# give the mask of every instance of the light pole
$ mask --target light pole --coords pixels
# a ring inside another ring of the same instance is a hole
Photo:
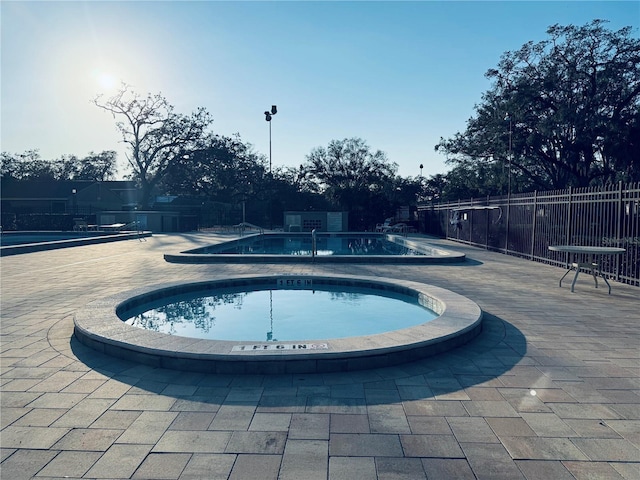
[[[271,175],[272,165],[272,153],[271,130],[271,120],[273,115],[277,114],[277,106],[272,104],[271,111],[266,111],[264,112],[265,116],[265,119],[269,124],[269,172]]]
[[[422,163],[419,165],[420,171],[420,176],[422,177],[423,164]]]
[[[277,106],[272,104],[271,110],[264,112],[265,116],[265,120],[269,123],[269,181],[269,206],[268,204],[269,212],[268,211],[269,219],[269,223],[270,229],[273,228],[272,211],[272,198],[273,192],[271,191],[272,175],[272,160],[271,121],[273,115],[277,114]]]

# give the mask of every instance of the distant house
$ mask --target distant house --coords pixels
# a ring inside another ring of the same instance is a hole
[[[0,184],[1,211],[5,213],[26,214],[31,213],[88,215],[107,210],[133,210],[138,202],[138,190],[133,181],[109,181],[99,182],[89,181],[19,180],[2,178]]]

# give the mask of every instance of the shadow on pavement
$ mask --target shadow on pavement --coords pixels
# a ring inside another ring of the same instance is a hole
[[[226,404],[255,405],[275,410],[297,407],[307,411],[321,411],[325,408],[354,408],[418,400],[470,400],[464,389],[477,386],[504,387],[498,378],[518,364],[527,351],[527,341],[520,330],[497,316],[484,312],[483,331],[468,343],[451,351],[406,364],[377,369],[322,374],[228,375],[178,371],[144,365],[111,357],[84,346],[75,337],[71,338],[71,350],[78,359],[92,369],[112,379],[132,386],[128,393],[144,394],[148,393],[174,397],[182,401],[221,405]]]

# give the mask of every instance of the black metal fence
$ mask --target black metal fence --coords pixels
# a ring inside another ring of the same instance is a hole
[[[89,215],[68,213],[11,213],[3,212],[0,216],[0,225],[2,231],[72,231],[76,223],[76,218],[82,218],[89,224],[96,224],[96,214]]]
[[[547,250],[550,245],[575,245],[620,247],[626,249],[622,255],[603,256],[601,263],[602,273],[608,277],[631,285],[640,286],[640,183],[630,184],[619,183],[596,188],[581,188],[529,193],[445,203],[418,205],[418,212],[425,233],[439,236],[480,247],[555,265],[566,265],[569,260],[568,254]]]

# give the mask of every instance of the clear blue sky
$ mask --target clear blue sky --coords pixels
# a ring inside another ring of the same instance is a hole
[[[90,103],[95,94],[110,92],[110,81],[125,81],[141,94],[161,92],[182,114],[203,106],[214,116],[213,132],[228,135],[237,132],[259,152],[269,155],[269,130],[263,114],[273,103],[279,107],[271,125],[273,165],[299,166],[313,148],[327,145],[333,138],[362,137],[373,150],[383,150],[402,176],[417,176],[422,162],[425,176],[448,171],[444,157],[433,150],[439,139],[463,131],[482,95],[491,86],[483,74],[497,65],[502,52],[516,50],[528,41],[542,41],[550,24],[583,25],[596,18],[609,20],[612,30],[631,25],[638,37],[640,1],[538,2],[512,1],[336,2],[97,1],[41,2],[1,1],[1,150],[16,153],[38,148],[43,158],[57,158],[64,154],[86,155],[91,151],[116,150],[123,166],[124,151],[112,117]]]

